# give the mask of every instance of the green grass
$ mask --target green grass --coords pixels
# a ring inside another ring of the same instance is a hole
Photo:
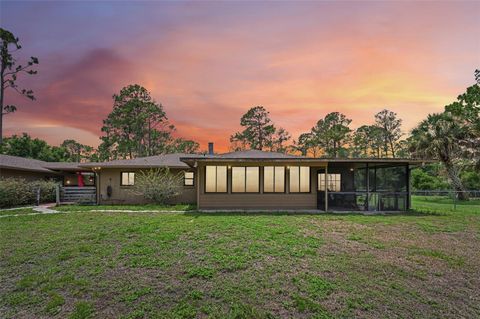
[[[37,212],[30,208],[20,208],[16,209],[12,209],[0,210],[0,216],[9,215],[22,215],[34,213],[38,213]]]
[[[479,317],[480,257],[480,211],[477,201],[459,204],[456,211],[441,199],[435,200],[416,197],[413,201],[415,211],[406,214],[381,216],[313,214],[256,214],[222,213],[203,214],[192,211],[185,213],[145,213],[137,210],[166,210],[159,206],[113,206],[122,209],[136,208],[136,212],[89,212],[100,207],[64,206],[76,213],[0,218],[0,318],[34,317],[77,318],[330,318],[413,318],[438,318]]]
[[[412,206],[416,211],[423,212],[438,213],[442,214],[455,213],[476,213],[480,212],[480,199],[472,199],[468,201],[457,201],[455,206],[452,198],[441,196],[412,196]]]
[[[55,207],[56,210],[63,211],[80,211],[103,210],[113,210],[111,211],[120,210],[145,211],[189,211],[197,209],[194,205],[189,205],[185,204],[181,205],[164,205],[148,204],[146,205],[64,205]]]

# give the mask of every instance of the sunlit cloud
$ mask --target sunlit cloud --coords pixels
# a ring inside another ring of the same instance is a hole
[[[349,3],[345,2],[281,3],[273,7],[264,3],[165,3],[150,2],[139,4],[63,4],[56,6],[32,4],[1,4],[9,14],[1,19],[26,42],[25,50],[37,52],[41,60],[40,73],[24,83],[34,89],[39,99],[34,103],[9,95],[10,99],[21,106],[18,113],[7,118],[8,132],[24,132],[46,137],[51,143],[58,140],[51,132],[58,131],[57,137],[72,134],[85,144],[97,145],[102,121],[112,109],[112,95],[126,85],[136,83],[145,86],[164,107],[170,120],[177,127],[176,136],[198,140],[205,149],[207,141],[215,141],[217,150],[227,150],[229,143],[229,136],[239,129],[240,118],[251,106],[262,105],[268,109],[275,123],[285,128],[295,137],[309,129],[329,112],[338,111],[353,119],[352,128],[372,123],[374,114],[384,108],[397,112],[404,121],[404,132],[408,131],[429,113],[438,112],[473,82],[473,69],[480,67],[480,40],[470,35],[480,34],[480,3],[470,2],[452,3]],[[53,30],[46,45],[41,42],[46,30]],[[28,28],[19,21],[32,21],[38,28]],[[88,19],[92,10],[98,19]]]

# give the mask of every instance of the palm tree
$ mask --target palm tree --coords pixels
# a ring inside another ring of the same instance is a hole
[[[457,163],[462,157],[463,153],[463,149],[459,142],[466,139],[468,131],[454,119],[450,113],[445,112],[443,113],[431,114],[414,129],[412,131],[411,137],[409,138],[410,148],[412,155],[418,158],[435,158],[440,160],[443,164],[446,170],[449,179],[454,190],[459,192],[458,198],[464,200],[468,200],[468,195],[459,176],[459,169]]]

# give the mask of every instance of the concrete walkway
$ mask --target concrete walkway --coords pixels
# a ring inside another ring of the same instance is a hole
[[[9,209],[5,209],[13,212],[11,213],[13,214],[5,215],[0,215],[0,218],[10,217],[29,216],[36,215],[55,214],[68,213],[66,212],[59,211],[52,209],[48,207],[54,204],[42,204],[44,205],[36,206],[24,207]],[[15,210],[24,209],[30,209],[30,208],[35,212],[24,214],[14,214]]]

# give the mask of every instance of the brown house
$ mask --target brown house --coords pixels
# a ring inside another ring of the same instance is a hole
[[[142,203],[146,201],[140,196],[132,193],[131,189],[135,182],[135,174],[140,170],[158,167],[169,167],[174,173],[179,172],[184,175],[183,193],[171,202],[195,204],[199,210],[292,210],[359,211],[404,211],[410,209],[410,184],[409,179],[411,166],[421,164],[423,161],[407,159],[322,159],[252,150],[214,155],[169,154],[129,160],[118,160],[109,162],[82,164],[81,167],[94,170],[97,174],[97,184],[98,203],[105,204]]]
[[[161,167],[169,167],[173,173],[183,174],[184,180],[181,194],[171,200],[172,204],[178,203],[195,204],[199,210],[310,210],[339,211],[404,211],[410,209],[410,170],[412,166],[421,164],[425,161],[406,159],[335,159],[315,158],[252,150],[213,155],[213,147],[210,147],[210,155],[197,155],[176,153],[126,160],[118,160],[100,163],[51,163],[0,154],[0,177],[20,177],[28,180],[53,178],[62,181],[61,197],[63,201],[86,201],[101,204],[136,204],[147,202],[143,197],[132,192],[136,174],[142,170]]]

